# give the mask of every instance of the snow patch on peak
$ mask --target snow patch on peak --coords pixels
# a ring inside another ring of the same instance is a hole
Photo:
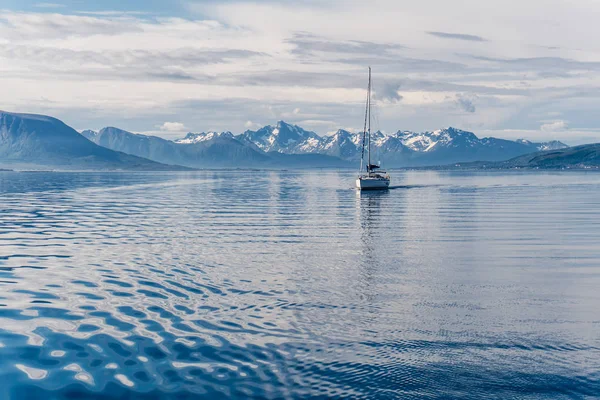
[[[537,143],[524,139],[517,139],[516,142],[527,146],[533,147],[540,151],[557,150],[566,148],[570,147],[565,144],[561,142],[556,140],[545,142]]]
[[[210,132],[194,133],[188,133],[184,138],[180,139],[174,140],[175,143],[180,144],[190,144],[202,142],[211,140],[220,137],[226,137],[233,138],[233,134],[230,132],[220,132],[208,131]]]
[[[427,152],[440,147],[454,147],[459,145],[474,146],[479,140],[473,133],[457,129],[452,127],[441,129],[431,132],[418,133],[409,131],[398,131],[394,136],[401,140],[402,144],[414,151],[419,152]]]
[[[84,130],[80,132],[81,135],[85,137],[89,140],[94,141],[94,139],[98,136],[98,132],[91,130]]]
[[[554,140],[554,141],[545,142],[541,143],[538,144],[538,148],[540,151],[557,150],[566,148],[570,147],[565,144],[559,141]]]
[[[321,140],[314,138],[309,138],[301,144],[298,148],[301,152],[313,152],[317,150],[321,144]]]
[[[399,132],[395,135],[401,142],[405,146],[416,152],[422,152],[432,148],[438,140],[434,140],[435,133],[416,133],[408,131]]]
[[[376,146],[380,147],[384,145],[387,141],[391,139],[391,137],[387,135],[383,135],[379,137],[373,139],[373,143]]]
[[[431,142],[429,146],[424,149],[425,152],[427,152],[431,151],[434,147],[438,145],[439,141],[433,141],[435,142]]]
[[[519,143],[527,145],[531,145],[533,143],[530,141],[525,139],[519,138],[521,139],[517,139],[516,142]]]

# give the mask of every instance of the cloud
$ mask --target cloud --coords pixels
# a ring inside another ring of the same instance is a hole
[[[65,6],[64,4],[52,3],[38,3],[33,5],[35,6],[33,7],[40,8],[64,8]]]
[[[182,123],[178,122],[165,122],[161,125],[156,127],[158,128],[162,131],[167,132],[183,132],[189,129]]]
[[[293,46],[290,53],[296,56],[299,63],[316,65],[320,63],[327,62],[338,64],[345,64],[355,67],[360,66],[366,74],[366,67],[370,65],[374,67],[374,71],[378,73],[387,73],[400,71],[409,72],[434,71],[463,71],[468,66],[457,62],[426,58],[417,58],[408,56],[404,53],[409,49],[402,44],[357,40],[342,41],[329,39],[325,37],[294,32],[292,37],[285,42]]]
[[[479,36],[467,34],[450,33],[444,32],[430,31],[426,33],[436,37],[447,39],[451,39],[467,41],[478,42],[483,42],[487,41],[487,40]]]
[[[551,132],[562,131],[568,128],[568,124],[567,122],[562,120],[557,120],[559,121],[550,122],[542,124],[540,128],[542,132]]]
[[[256,123],[252,121],[249,120],[244,123],[244,127],[249,130],[255,129],[259,129],[261,126],[261,124]]]
[[[248,98],[230,99],[221,100],[197,100],[172,103],[165,107],[167,111],[172,110],[178,114],[192,114],[186,121],[193,130],[206,130],[208,125],[215,130],[229,130],[235,133],[240,133],[247,129],[256,129],[268,124],[272,124],[279,120],[302,125],[308,120],[312,126],[315,121],[327,121],[336,127],[344,126],[342,121],[349,121],[349,126],[361,127],[364,120],[364,105],[363,101],[349,106],[333,102],[321,101],[299,101],[292,99],[276,101],[267,104],[262,100]],[[299,114],[293,114],[293,107],[298,107],[303,111]],[[250,115],[261,119],[241,119]],[[360,99],[364,100],[364,93],[360,92]],[[321,130],[324,134],[328,130]]]
[[[471,113],[475,113],[476,109],[474,102],[474,98],[475,97],[462,94],[458,94],[457,97],[456,103],[460,109],[461,109],[466,112]]]
[[[97,51],[80,49],[76,50],[25,45],[0,45],[0,56],[28,66],[29,73],[37,70],[41,73],[47,74],[51,73],[66,74],[72,78],[82,77],[86,79],[95,78],[99,79],[116,78],[139,80],[178,81],[199,81],[208,82],[214,79],[208,75],[195,69],[200,66],[229,63],[242,59],[263,56],[259,53],[245,50],[231,49],[209,49],[177,48],[166,50],[139,50]]]
[[[399,92],[400,88],[400,84],[394,83],[386,83],[375,90],[374,96],[375,100],[385,101],[393,103],[396,103],[402,100],[403,96]]]
[[[150,16],[151,14],[150,12],[136,11],[126,11],[108,10],[106,11],[74,11],[75,14],[83,15],[112,17],[113,16]]]
[[[0,34],[16,42],[26,39],[39,39],[44,40],[78,36],[85,37],[97,35],[108,35],[112,36],[127,33],[143,31],[142,27],[127,18],[118,18],[110,19],[54,13],[30,13],[2,12],[0,16]]]
[[[368,67],[372,65],[381,129],[391,131],[398,129],[429,130],[448,125],[507,133],[512,130],[540,131],[540,124],[552,124],[558,119],[574,122],[578,129],[557,130],[555,135],[585,131],[588,136],[600,130],[600,116],[595,111],[600,98],[600,59],[587,39],[600,33],[593,16],[600,11],[600,3],[583,8],[536,0],[524,8],[522,0],[466,0],[460,4],[431,0],[401,4],[392,0],[318,2],[314,0],[283,1],[211,0],[194,2],[193,7],[156,8],[141,1],[132,12],[111,11],[83,12],[66,7],[27,12],[4,10],[0,14],[0,103],[11,109],[41,112],[63,116],[78,127],[117,125],[136,132],[156,130],[167,121],[183,121],[196,132],[208,129],[242,131],[248,121],[322,121],[338,127],[361,127]],[[544,19],[539,16],[540,4],[544,5]],[[464,21],[469,21],[468,32],[463,31]]]
[[[366,68],[362,71],[348,72],[326,72],[315,70],[296,71],[291,69],[279,70],[281,69],[272,69],[264,71],[244,71],[228,74],[227,79],[227,83],[232,85],[257,86],[293,86],[324,88],[366,88]]]
[[[525,70],[538,71],[543,75],[551,72],[560,71],[589,70],[600,71],[600,61],[581,61],[560,57],[533,57],[511,58],[502,58],[482,56],[468,56],[475,59],[498,65],[502,68],[509,66],[514,70],[516,68],[521,71]]]
[[[318,130],[322,131],[335,129],[339,128],[335,121],[327,120],[316,120],[308,119],[306,120],[302,120],[295,122],[297,124],[310,130]]]
[[[313,55],[320,53],[354,55],[352,54],[367,55],[373,55],[382,56],[404,48],[402,45],[390,43],[380,43],[356,40],[343,41],[327,39],[327,38],[305,33],[295,33],[292,38],[285,41],[294,46],[292,53],[301,56]]]

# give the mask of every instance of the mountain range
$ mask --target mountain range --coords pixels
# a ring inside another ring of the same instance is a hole
[[[193,167],[226,166],[245,167],[270,166],[302,166],[304,160],[310,163],[304,166],[356,166],[362,154],[363,133],[340,130],[329,136],[322,136],[297,126],[280,121],[275,125],[269,125],[255,131],[248,130],[238,135],[228,132],[188,133],[185,137],[172,141],[152,136],[139,135],[114,128],[104,128],[98,132],[84,131],[83,135],[95,143],[116,150],[161,162],[178,164]],[[557,141],[536,143],[521,139],[516,141],[493,138],[479,138],[473,133],[451,127],[431,132],[398,131],[392,134],[385,134],[379,131],[372,133],[371,149],[375,163],[381,161],[385,167],[403,167],[437,165],[483,160],[488,161],[498,161],[537,151],[567,148],[569,146]],[[294,158],[285,156],[295,156],[296,162],[291,163]]]
[[[0,167],[13,167],[22,165],[47,166],[68,169],[123,169],[168,170],[186,168],[224,168],[233,167],[248,168],[357,167],[363,149],[363,133],[344,130],[325,136],[282,121],[256,130],[249,130],[237,135],[230,132],[213,132],[189,133],[180,139],[170,140],[154,136],[136,134],[113,127],[104,128],[97,132],[90,130],[79,133],[59,120],[46,116],[0,112]],[[374,162],[381,162],[384,167],[410,167],[443,165],[478,161],[493,162],[505,160],[540,151],[556,151],[569,147],[558,141],[536,143],[521,139],[516,141],[493,138],[479,138],[473,133],[451,127],[431,132],[398,131],[394,133],[372,132],[371,148]]]
[[[311,166],[316,167],[346,167],[350,166],[347,161],[323,154],[298,154],[273,151],[264,151],[260,148],[244,141],[229,132],[219,133],[214,132],[200,133],[190,133],[183,138],[173,141],[153,136],[136,134],[112,127],[108,127],[96,132],[89,130],[81,132],[87,139],[101,146],[163,163],[181,165],[196,168],[225,168],[229,167],[242,168],[256,167],[269,168],[294,168]]]
[[[461,161],[490,160],[505,160],[515,156],[542,150],[565,148],[569,146],[557,141],[536,143],[525,140],[514,141],[492,138],[480,139],[473,133],[450,127],[436,131],[419,133],[408,131],[400,131],[390,134],[385,134],[380,131],[372,133],[371,150],[376,161],[381,161],[384,165],[392,167],[445,164]],[[247,131],[235,138],[265,151],[276,151],[288,154],[326,154],[354,162],[360,159],[362,151],[363,133],[339,130],[332,135],[322,137],[313,132],[307,131],[297,126],[280,121],[276,126],[267,126],[256,131]]]

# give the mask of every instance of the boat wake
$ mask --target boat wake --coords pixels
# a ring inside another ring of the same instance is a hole
[[[441,187],[445,185],[441,185],[438,184],[434,185],[422,185],[417,184],[413,185],[400,185],[390,186],[385,190],[375,190],[365,191],[365,193],[385,193],[390,190],[403,189],[408,189],[429,188]],[[361,190],[354,187],[351,188],[348,189],[352,190],[359,191]]]
[[[408,189],[425,188],[440,187],[443,185],[421,185],[417,184],[415,185],[399,185],[391,186],[388,188],[389,190],[398,189]]]

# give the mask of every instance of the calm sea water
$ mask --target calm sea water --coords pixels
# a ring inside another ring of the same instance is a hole
[[[592,398],[600,395],[600,173],[481,173],[395,172],[395,187],[387,192],[361,194],[352,189],[353,172],[265,172],[226,171],[168,174],[124,173],[0,173],[0,399],[247,399],[344,398],[384,399],[435,398]]]

